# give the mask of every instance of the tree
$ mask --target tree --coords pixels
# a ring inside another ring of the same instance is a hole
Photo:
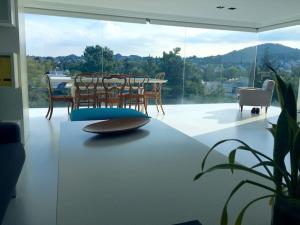
[[[85,49],[83,56],[84,62],[83,67],[83,71],[88,72],[113,72],[113,70],[115,66],[115,62],[113,56],[113,51],[106,47],[102,48],[101,46],[97,45],[95,46],[87,46]]]
[[[184,90],[184,94],[186,97],[193,96],[203,96],[204,94],[204,87],[203,82],[202,75],[198,67],[189,60],[186,60],[185,63],[185,77],[184,82],[185,80]]]
[[[30,107],[45,107],[47,104],[48,97],[47,92],[47,86],[43,77],[46,72],[55,68],[55,64],[53,59],[51,58],[44,60],[39,59],[41,58],[36,57],[32,57],[28,56],[27,59],[27,63],[28,83],[29,101]]]
[[[158,71],[158,66],[155,62],[154,58],[149,55],[146,59],[144,63],[143,64],[144,72],[145,72],[147,76],[152,77],[154,77]]]
[[[161,62],[161,70],[165,72],[166,76],[165,77],[168,81],[168,87],[170,87],[170,89],[167,94],[173,98],[177,98],[183,94],[183,71],[184,63],[182,58],[179,54],[181,49],[177,47],[172,50],[174,51],[169,51],[169,53],[163,52],[163,56]]]
[[[215,81],[219,79],[220,79],[218,74],[215,71],[215,65],[211,64],[209,64],[204,68],[204,72],[203,77],[204,81]]]
[[[225,70],[225,78],[230,79],[234,78],[238,78],[240,75],[239,76],[240,72],[240,71],[236,66],[232,65],[230,67]]]

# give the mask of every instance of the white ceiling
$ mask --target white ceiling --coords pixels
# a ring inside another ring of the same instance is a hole
[[[300,24],[300,0],[205,0],[112,0],[24,0],[24,7],[30,12],[50,13],[63,15],[90,16],[88,17],[109,18],[111,16],[116,16],[117,20],[136,20],[136,22],[144,22],[146,17],[150,19],[151,23],[188,26],[217,28],[233,30],[241,30],[254,32],[268,30],[291,25]],[[237,9],[232,11],[227,9],[229,7],[236,7]],[[216,9],[220,5],[226,6],[224,9]]]

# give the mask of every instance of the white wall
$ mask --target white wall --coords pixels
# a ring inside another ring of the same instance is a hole
[[[5,121],[17,121],[21,126],[22,131],[23,143],[25,141],[28,134],[28,119],[29,121],[28,112],[27,75],[26,66],[25,38],[24,23],[22,7],[22,2],[17,0],[3,0],[6,1],[10,1],[10,5],[12,6],[12,25],[0,23],[0,54],[8,54],[15,53],[14,62],[15,60],[14,71],[14,81],[13,87],[0,87],[0,120]]]

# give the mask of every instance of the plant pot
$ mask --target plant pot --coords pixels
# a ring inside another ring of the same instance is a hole
[[[296,203],[285,197],[278,196],[277,198],[276,196],[275,202],[273,207],[272,218],[272,225],[300,225],[300,204]]]

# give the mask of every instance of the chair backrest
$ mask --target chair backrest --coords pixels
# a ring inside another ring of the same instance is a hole
[[[165,72],[159,72],[161,73],[157,73],[155,77],[155,79],[157,79],[164,80],[165,74]]]
[[[269,92],[273,92],[275,84],[276,83],[272,80],[268,80],[268,79],[264,81],[262,87],[263,90]]]
[[[48,94],[50,98],[53,94],[53,92],[50,78],[48,74],[45,74],[46,84],[47,84]]]
[[[155,83],[157,84],[153,85],[153,91],[161,93],[162,85],[162,83]],[[157,73],[155,77],[156,80],[164,80],[165,76],[165,72],[159,72],[161,73]]]
[[[74,91],[79,93],[77,94],[90,94],[94,93],[98,81],[98,77],[97,74],[93,73],[82,73],[75,76],[74,83],[76,90]]]
[[[149,80],[149,77],[145,75],[145,76],[132,77],[128,78],[129,88],[130,93],[133,94],[142,94],[144,93],[145,85],[148,84]]]
[[[85,102],[88,106],[93,105],[95,104],[96,98],[96,90],[98,81],[98,77],[97,74],[93,73],[83,73],[76,75],[76,76],[74,80],[75,90],[75,102],[77,102],[77,106],[79,106],[80,102]]]
[[[121,94],[123,93],[127,80],[127,76],[122,74],[115,74],[111,75],[105,76],[102,78],[102,86],[104,87],[105,93],[105,99],[106,103],[112,103],[112,102],[121,104]]]

